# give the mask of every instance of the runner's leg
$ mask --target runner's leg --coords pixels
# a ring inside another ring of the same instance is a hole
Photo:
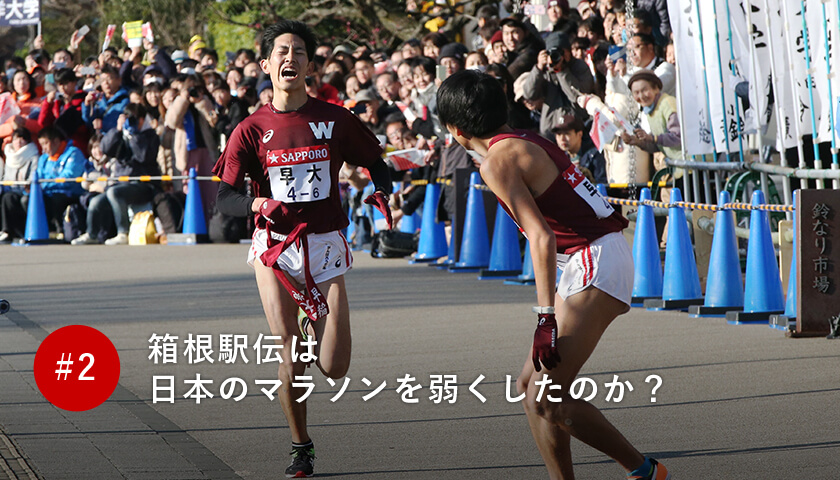
[[[523,370],[523,376],[527,377],[530,372],[527,388],[528,395],[523,402],[531,424],[539,427],[533,433],[543,457],[555,451],[564,454],[568,444],[555,435],[556,430],[530,420],[534,416],[538,416],[572,436],[610,456],[629,472],[643,463],[644,458],[602,414],[596,407],[580,399],[576,400],[569,396],[569,388],[579,372],[594,350],[604,332],[614,318],[627,310],[626,305],[593,286],[570,297],[557,306],[558,338],[557,346],[561,357],[560,365],[551,370],[534,371],[532,362],[528,359]],[[560,403],[549,402],[545,391],[539,404],[535,400],[539,389],[534,382],[541,380],[544,373],[549,375],[553,383],[563,386]],[[571,459],[570,454],[561,456],[554,462],[546,462],[551,478],[570,479],[571,465],[557,466]]]
[[[351,356],[351,336],[349,306],[344,277],[341,275],[318,284],[319,290],[326,296],[329,307],[329,313],[327,317],[311,323],[317,341],[316,352],[318,359],[316,364],[325,376],[334,379],[343,378],[349,368]]]
[[[307,443],[310,439],[306,427],[306,403],[295,401],[305,392],[305,388],[291,388],[295,375],[305,375],[306,364],[298,362],[293,364],[291,357],[293,336],[300,336],[297,320],[298,306],[277,278],[272,268],[264,266],[258,258],[253,264],[262,304],[272,335],[281,336],[284,347],[279,351],[283,362],[279,366],[278,377],[282,384],[278,391],[278,396],[284,413],[289,425],[293,443]]]

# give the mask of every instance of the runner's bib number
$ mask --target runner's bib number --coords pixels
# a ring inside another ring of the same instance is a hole
[[[322,145],[283,150],[270,150],[266,156],[266,160],[273,198],[284,203],[302,203],[323,200],[329,197],[331,184],[330,169],[330,156],[329,145]]]

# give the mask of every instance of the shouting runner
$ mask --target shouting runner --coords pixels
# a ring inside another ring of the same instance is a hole
[[[527,393],[523,403],[533,436],[552,479],[574,479],[570,447],[571,436],[609,455],[625,469],[629,479],[664,480],[670,478],[666,468],[652,459],[642,456],[616,428],[590,403],[569,396],[569,387],[595,348],[605,330],[617,316],[629,311],[633,279],[633,264],[630,249],[621,232],[629,224],[597,191],[556,145],[532,132],[512,130],[507,124],[506,96],[500,82],[491,76],[474,71],[463,71],[452,75],[442,83],[437,95],[439,118],[456,140],[476,158],[482,178],[529,239],[536,281],[538,306],[533,308],[538,320],[530,355],[517,382],[519,393]],[[537,401],[539,387],[535,384],[545,374],[561,388],[560,403],[550,402],[545,394]],[[555,292],[556,271],[558,267],[563,271]]]
[[[316,338],[316,365],[329,378],[342,378],[350,367],[351,339],[348,305],[344,275],[351,267],[352,259],[346,240],[340,231],[349,223],[340,201],[338,184],[339,170],[345,162],[367,168],[377,191],[365,200],[382,211],[391,226],[387,192],[391,189],[389,171],[382,160],[379,141],[368,128],[348,110],[307,96],[305,78],[312,73],[316,39],[309,27],[301,22],[286,20],[266,28],[261,45],[260,68],[271,78],[274,100],[246,118],[234,131],[214,170],[221,179],[217,204],[221,212],[235,216],[256,215],[257,226],[248,255],[248,262],[254,268],[262,305],[272,334],[282,337],[279,398],[292,436],[292,462],[285,472],[287,478],[311,477],[314,467],[314,447],[306,427],[306,403],[297,401],[306,389],[292,387],[295,376],[303,375],[307,364],[291,361],[292,344],[299,335]],[[255,198],[238,193],[246,174],[252,181]],[[298,324],[299,307],[307,314]]]

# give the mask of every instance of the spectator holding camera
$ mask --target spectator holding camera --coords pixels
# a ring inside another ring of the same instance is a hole
[[[85,97],[82,109],[82,119],[92,130],[99,130],[104,134],[117,127],[119,117],[129,102],[129,93],[127,89],[123,88],[119,70],[109,64],[102,66],[99,78],[101,91],[92,91]]]
[[[116,177],[125,176],[160,175],[157,159],[160,140],[154,129],[144,129],[147,110],[142,104],[131,103],[126,106],[124,112],[119,116],[116,127],[104,135],[101,142],[102,153],[114,159],[112,174]],[[158,189],[157,182],[117,182],[104,191],[112,210],[118,235],[105,241],[105,245],[116,245],[127,244],[130,221],[128,214],[129,205],[150,203]]]
[[[173,100],[165,116],[165,129],[162,143],[165,147],[173,150],[176,174],[187,173],[191,168],[195,169],[198,176],[211,176],[214,164],[219,155],[218,138],[213,131],[219,118],[212,102],[201,83],[200,77],[182,74],[174,78],[171,86],[179,92]],[[199,183],[206,218],[211,218],[218,188],[218,183],[204,181]],[[184,182],[184,193],[187,193],[188,183]]]
[[[584,61],[574,58],[571,53],[571,44],[567,35],[560,32],[554,32],[546,38],[546,49],[540,52],[537,63],[531,70],[523,83],[524,97],[530,99],[543,98],[543,103],[540,121],[540,133],[547,138],[553,138],[551,131],[563,114],[572,112],[582,120],[587,119],[589,115],[575,103],[580,94],[595,94],[596,85],[588,66]]]

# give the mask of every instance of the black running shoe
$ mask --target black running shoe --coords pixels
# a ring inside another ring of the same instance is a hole
[[[314,452],[314,446],[310,444],[310,445],[302,447],[293,447],[291,454],[293,458],[291,463],[285,471],[285,476],[288,478],[307,478],[313,476],[315,455]]]

